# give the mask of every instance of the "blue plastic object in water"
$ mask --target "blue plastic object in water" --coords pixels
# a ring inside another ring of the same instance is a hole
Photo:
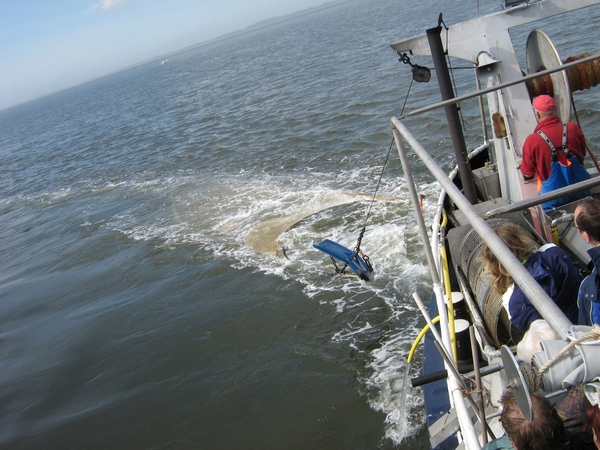
[[[350,269],[356,273],[358,277],[365,281],[371,280],[374,272],[370,264],[357,253],[335,242],[325,238],[322,242],[313,244],[314,247],[336,259],[346,263]]]

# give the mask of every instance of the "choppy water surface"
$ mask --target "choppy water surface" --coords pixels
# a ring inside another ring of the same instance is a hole
[[[476,15],[462,3],[428,1],[407,9],[402,2],[387,0],[343,1],[261,28],[232,36],[171,57],[167,64],[150,63],[0,113],[0,261],[0,448],[59,448],[427,448],[421,391],[404,388],[405,373],[415,376],[420,368],[420,355],[409,369],[403,362],[422,323],[410,298],[413,291],[429,298],[429,277],[397,158],[392,151],[370,214],[362,248],[376,267],[376,279],[368,284],[354,278],[333,276],[329,259],[311,246],[326,237],[353,248],[362,225],[391,141],[389,118],[401,111],[411,72],[399,63],[387,45],[436,25],[440,10],[448,24]],[[453,165],[447,128],[440,112],[412,120],[411,126],[444,167]],[[599,42],[597,34],[580,38],[562,29],[550,34],[566,52]],[[416,178],[430,216],[439,187],[417,168]],[[582,123],[598,133],[598,96],[580,102]],[[438,98],[434,86],[414,86],[407,108]],[[467,140],[477,144],[479,131],[474,129]]]

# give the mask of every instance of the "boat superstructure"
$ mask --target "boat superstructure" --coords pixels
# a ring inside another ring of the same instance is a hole
[[[526,44],[526,69],[520,66],[510,32],[512,28],[585,8],[600,8],[600,0],[566,0],[512,1],[506,0],[501,11],[447,27],[440,18],[437,25],[424,34],[392,45],[401,61],[411,63],[414,81],[427,81],[430,71],[409,61],[432,59],[442,98],[441,102],[415,110],[391,121],[396,144],[414,207],[432,279],[433,293],[431,305],[427,310],[418,295],[413,294],[431,330],[426,339],[423,377],[412,382],[423,387],[432,448],[478,448],[492,438],[504,434],[498,419],[500,395],[508,389],[513,390],[524,412],[530,410],[529,392],[536,391],[556,401],[566,392],[565,385],[552,380],[558,376],[550,363],[547,369],[515,359],[515,347],[523,335],[511,325],[503,306],[501,296],[490,287],[490,281],[480,257],[484,241],[559,337],[558,343],[546,343],[547,351],[537,359],[540,363],[553,358],[552,349],[568,347],[565,357],[572,366],[572,372],[583,371],[584,375],[571,375],[582,384],[600,375],[588,367],[580,368],[582,349],[571,342],[588,339],[590,329],[574,326],[495,233],[491,226],[503,223],[516,224],[540,242],[560,245],[585,272],[589,260],[586,244],[572,224],[577,201],[546,211],[541,206],[544,202],[576,192],[600,193],[600,168],[588,167],[591,179],[539,196],[536,183],[525,179],[519,169],[524,141],[536,126],[536,119],[530,103],[535,96],[548,93],[556,100],[561,121],[570,121],[575,110],[572,91],[588,90],[600,83],[600,55],[583,53],[564,61],[545,32],[536,28],[529,33]],[[447,174],[407,127],[407,118],[421,115],[444,107],[458,167]],[[442,187],[431,232],[426,228],[408,154],[413,153]],[[477,104],[482,122],[483,138],[481,144],[468,151],[459,114],[459,105],[470,101]],[[473,64],[473,92],[455,97],[447,63],[449,57]],[[468,321],[472,347],[460,344],[458,320]],[[459,298],[467,305],[458,315],[454,308],[453,297]],[[561,375],[563,380],[568,379],[569,372]]]

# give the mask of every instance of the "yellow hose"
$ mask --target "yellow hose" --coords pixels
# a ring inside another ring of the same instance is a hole
[[[440,253],[442,260],[443,266],[444,284],[447,298],[448,298],[447,304],[448,306],[448,316],[450,337],[454,358],[457,362],[457,353],[455,332],[454,313],[452,294],[450,283],[450,278],[448,268],[447,258],[445,246],[442,245],[440,248]]]
[[[423,337],[429,330],[430,329],[429,324],[426,324],[421,331],[413,343],[407,359],[407,363],[411,363],[418,345],[422,339]],[[439,322],[440,318],[441,317],[437,316],[432,321],[434,324]]]
[[[440,227],[442,229],[446,227],[448,220],[447,214],[446,214],[445,210],[442,210],[442,221]]]
[[[450,338],[455,361],[457,361],[457,350],[455,333],[454,312],[453,302],[449,270],[446,249],[443,243],[440,247],[440,255],[442,262],[442,266],[445,290],[448,301],[447,300],[448,308],[448,315]],[[441,229],[445,228],[448,220],[444,209],[442,212],[442,218]]]
[[[442,262],[442,267],[446,294],[448,298],[448,313],[451,341],[455,362],[457,359],[457,353],[455,333],[454,312],[450,279],[446,250],[444,245],[440,245],[440,254]],[[424,336],[430,329],[429,324],[426,324],[421,331],[413,343],[406,362],[411,363],[418,345]],[[442,217],[441,228],[445,228],[447,224],[448,219],[445,211],[442,211]],[[431,322],[435,324],[439,322],[440,318],[438,315]]]
[[[551,227],[551,231],[553,242],[556,246],[560,246],[560,240],[558,231],[558,227],[554,226],[556,227]]]

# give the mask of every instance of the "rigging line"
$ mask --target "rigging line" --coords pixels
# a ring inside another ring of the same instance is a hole
[[[391,151],[394,141],[394,137],[392,137],[388,150],[377,184],[372,198],[367,211],[364,224],[359,234],[356,245],[354,251],[355,255],[359,253],[363,237],[369,220],[372,207],[376,198],[377,193],[386,167],[388,162]],[[411,89],[413,84],[414,78],[412,78],[401,111],[401,115],[402,115],[406,105]],[[363,255],[366,263],[369,268],[372,269],[368,256]]]
[[[380,175],[377,183],[376,188],[370,203],[367,213],[364,226],[363,227],[359,239],[359,243],[356,251],[358,251],[360,246],[360,241],[365,231],[369,219],[372,206],[376,198],[376,195],[380,185],[386,166],[388,162],[392,147],[394,140],[392,138]]]
[[[357,255],[360,251],[360,248],[362,241],[370,216],[371,210],[377,194],[385,169],[387,165],[393,144],[394,138],[392,137],[385,160],[377,183],[376,188],[368,208],[364,224],[358,237],[356,246],[354,251]],[[401,111],[400,115],[403,115],[404,110],[406,106],[411,90],[415,78],[411,78],[411,80]],[[368,264],[368,258],[367,261]]]
[[[330,255],[330,258],[335,268],[335,273],[338,273],[345,274],[345,271],[348,266],[348,263],[346,262],[341,270],[340,268],[339,268],[333,256]]]
[[[402,116],[411,90],[413,83],[414,79],[412,78],[406,95],[404,103],[401,109],[401,113],[400,115]]]
[[[597,159],[596,158],[589,147],[586,139],[584,139],[584,146],[591,159],[597,171],[600,172],[600,166]],[[576,119],[577,123],[581,130],[581,125],[579,117],[572,92],[571,91],[570,97],[571,95],[571,103]]]

